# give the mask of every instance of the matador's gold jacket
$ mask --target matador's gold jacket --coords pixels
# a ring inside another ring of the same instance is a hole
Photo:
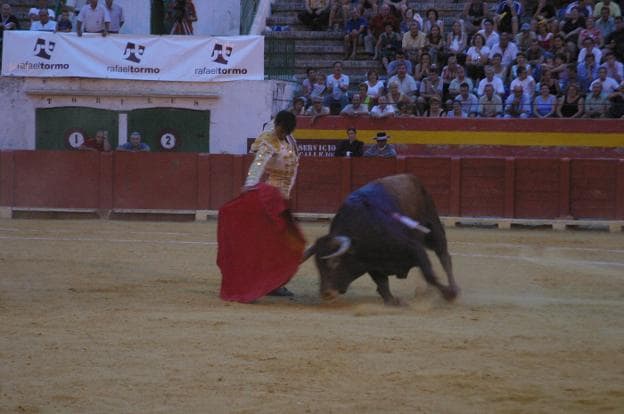
[[[245,182],[245,186],[252,186],[258,183],[266,172],[266,183],[278,188],[285,199],[289,199],[290,193],[294,185],[297,173],[299,159],[299,155],[295,139],[291,135],[287,135],[286,139],[282,142],[272,130],[261,133],[256,139],[251,147],[251,152],[255,154],[255,158],[249,169],[247,177]]]

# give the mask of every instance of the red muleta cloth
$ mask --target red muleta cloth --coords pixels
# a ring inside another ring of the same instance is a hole
[[[305,239],[289,213],[287,203],[277,188],[260,182],[254,189],[242,194],[221,207],[218,218],[218,249],[217,262],[222,274],[220,297],[224,300],[248,303],[257,299],[288,282],[295,274],[302,258],[305,247]]]

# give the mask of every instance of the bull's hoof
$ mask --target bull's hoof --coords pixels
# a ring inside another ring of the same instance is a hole
[[[407,301],[406,303],[403,299],[396,297],[392,297],[391,299],[383,301],[386,306],[402,307],[406,307],[407,305]]]
[[[456,299],[459,294],[459,289],[456,287],[444,287],[440,289],[443,296],[445,300],[450,301],[454,301],[452,300]]]

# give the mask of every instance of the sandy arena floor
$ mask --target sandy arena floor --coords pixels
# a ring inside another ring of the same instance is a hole
[[[318,278],[312,260],[305,264],[288,286],[298,295],[294,300],[271,298],[252,305],[225,303],[218,298],[220,275],[216,266],[215,223],[160,223],[84,220],[0,220],[0,413],[540,413],[621,413],[624,406],[624,234],[581,231],[448,229],[448,238],[462,295],[456,303],[446,304],[435,291],[427,289],[417,269],[405,281],[391,280],[392,291],[409,302],[406,308],[384,308],[369,277],[360,278],[336,304],[322,304],[318,298]],[[327,223],[305,223],[304,230],[310,240],[326,231]]]

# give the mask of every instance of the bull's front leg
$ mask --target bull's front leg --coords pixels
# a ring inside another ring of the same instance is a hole
[[[389,284],[388,275],[383,274],[378,272],[369,272],[371,277],[377,285],[377,291],[383,299],[386,305],[395,306],[404,306],[405,304],[401,299],[394,296],[392,294],[390,291]]]

